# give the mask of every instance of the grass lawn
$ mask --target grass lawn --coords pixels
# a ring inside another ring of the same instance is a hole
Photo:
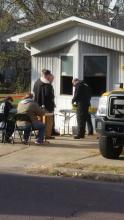
[[[23,94],[0,94],[0,103],[5,97],[10,96],[12,96],[14,101],[13,104],[16,105],[17,105],[20,100],[25,96],[24,92]]]

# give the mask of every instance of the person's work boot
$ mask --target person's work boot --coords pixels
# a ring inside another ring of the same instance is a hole
[[[53,131],[52,134],[54,136],[59,136],[61,134],[59,132],[55,131]]]
[[[56,139],[54,138],[56,137],[52,136],[47,137],[46,135],[46,139]]]
[[[93,135],[93,132],[89,132],[88,135],[89,137],[89,135]]]

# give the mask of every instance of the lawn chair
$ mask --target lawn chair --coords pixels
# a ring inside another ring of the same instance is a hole
[[[27,130],[28,129],[30,129],[30,133],[28,143],[30,147],[31,137],[32,132],[33,130],[36,138],[36,134],[34,129],[32,123],[30,116],[26,114],[22,113],[17,113],[17,115],[16,113],[14,117],[15,121],[15,127],[13,137],[13,143],[14,143],[16,130],[18,133],[21,141],[23,144],[23,132]],[[28,126],[29,127],[25,126],[19,126],[17,125],[17,121],[24,122],[28,122],[30,125],[30,127]]]

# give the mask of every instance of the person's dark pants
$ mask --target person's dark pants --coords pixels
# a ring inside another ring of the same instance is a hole
[[[77,136],[82,137],[86,136],[85,135],[85,131],[86,123],[88,115],[88,107],[90,106],[83,106],[83,105],[78,103],[77,108],[77,123],[78,129]]]
[[[25,125],[27,126],[22,126],[22,130],[24,130],[23,139],[26,141],[28,141],[30,135],[31,129],[31,125]]]
[[[6,139],[9,139],[12,135],[14,131],[15,124],[14,121],[10,120],[7,121],[6,135]]]
[[[60,135],[60,133],[56,131],[55,126],[55,115],[53,113],[53,122],[52,131],[52,135],[55,136]]]
[[[93,127],[91,117],[91,115],[88,111],[87,121],[88,135],[92,135],[93,133]]]
[[[53,113],[53,122],[52,131],[52,135],[54,135],[55,131],[55,117]]]

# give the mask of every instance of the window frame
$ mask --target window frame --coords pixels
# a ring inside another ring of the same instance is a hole
[[[73,69],[72,78],[73,80],[74,71],[74,54],[72,53],[67,53],[69,54],[63,53],[61,53],[59,57],[60,59],[59,72],[60,73],[59,76],[59,95],[62,96],[66,96],[67,97],[68,96],[69,97],[73,95],[73,87],[72,90],[72,94],[61,94],[61,78],[62,74],[61,67],[62,62],[60,61],[62,61],[62,57],[65,56],[70,57],[68,56],[72,56],[73,58]]]

